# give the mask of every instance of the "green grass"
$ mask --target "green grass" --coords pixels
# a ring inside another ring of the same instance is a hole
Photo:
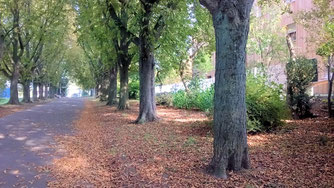
[[[8,103],[9,99],[10,98],[0,98],[0,105],[3,105]]]
[[[6,105],[8,103],[9,99],[10,98],[0,98],[0,105]],[[19,101],[22,102],[23,98],[19,98]]]

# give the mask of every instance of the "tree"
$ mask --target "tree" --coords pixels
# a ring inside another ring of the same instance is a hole
[[[334,11],[333,0],[313,0],[314,8],[308,11],[302,11],[297,14],[295,18],[296,22],[302,25],[309,33],[308,42],[312,42],[314,45],[317,49],[317,54],[325,58],[324,63],[327,69],[328,83],[328,96],[327,100],[328,112],[329,117],[333,117],[332,106],[332,98],[334,74],[333,66],[334,46],[333,44],[334,40]],[[319,27],[314,27],[316,25]]]
[[[328,87],[328,95],[327,99],[328,115],[330,117],[334,117],[334,113],[332,107],[333,104],[332,99],[333,88],[334,74],[334,20],[330,20],[332,21],[328,23],[326,23],[324,28],[327,34],[329,41],[325,42],[318,48],[317,53],[319,55],[323,57],[327,57],[327,66],[326,64],[327,69]]]
[[[107,2],[107,6],[110,16],[112,20],[107,19],[107,24],[110,30],[117,33],[113,40],[116,52],[117,58],[117,62],[119,67],[120,79],[120,97],[118,107],[119,110],[124,110],[129,108],[129,88],[128,84],[129,80],[129,67],[133,58],[133,54],[130,54],[130,47],[132,43],[138,44],[138,39],[131,34],[128,30],[130,30],[129,26],[130,24],[128,23],[130,19],[129,16],[128,11],[131,7],[133,5],[131,1],[119,1],[116,6],[119,7],[119,11],[115,10],[114,6],[111,2]],[[104,13],[106,18],[110,18],[105,13]],[[112,23],[111,21],[115,22],[116,24]]]
[[[207,171],[215,176],[221,178],[227,178],[226,170],[240,171],[243,168],[248,169],[250,166],[248,152],[246,126],[246,112],[245,93],[246,71],[245,67],[246,49],[249,27],[250,16],[253,0],[200,0],[201,4],[205,6],[210,12],[212,16],[216,39],[216,73],[214,104],[214,154]]]
[[[156,113],[155,90],[155,63],[156,65],[155,56],[155,46],[157,40],[161,37],[163,29],[165,25],[165,19],[168,14],[170,14],[174,7],[176,7],[176,1],[172,1],[148,0],[142,0],[137,3],[137,6],[133,6],[137,19],[137,26],[139,27],[138,36],[133,32],[128,29],[124,26],[122,21],[120,21],[116,14],[115,8],[112,2],[108,0],[105,0],[110,14],[115,23],[118,27],[123,29],[122,32],[130,36],[132,40],[139,48],[139,69],[140,91],[140,96],[139,115],[136,121],[138,123],[143,123],[147,122],[154,121],[158,118]],[[136,8],[140,5],[140,9]]]
[[[162,81],[168,79],[174,79],[173,74],[177,73],[184,86],[185,90],[188,90],[188,85],[190,80],[200,76],[199,72],[205,72],[211,68],[211,60],[210,58],[214,49],[214,39],[215,41],[211,18],[206,9],[203,9],[198,1],[180,1],[174,9],[178,13],[168,16],[165,20],[167,26],[164,33],[161,37],[159,43],[159,47],[156,51],[157,63],[159,79]]]
[[[96,83],[96,92],[100,98],[100,100],[107,100],[107,105],[113,105],[116,103],[117,89],[117,80],[118,66],[116,58],[114,42],[114,36],[116,32],[113,30],[109,30],[105,23],[106,16],[105,15],[105,4],[100,1],[94,1],[81,0],[75,2],[73,5],[75,11],[77,15],[75,24],[76,26],[76,32],[78,35],[78,41],[89,61],[88,61],[92,71],[91,71]],[[82,79],[81,75],[76,74],[78,79]],[[108,38],[113,35],[112,39]]]
[[[247,45],[247,53],[253,55],[257,55],[256,59],[254,63],[260,64],[264,67],[269,67],[274,62],[285,62],[289,59],[288,56],[288,50],[286,44],[285,33],[281,25],[282,6],[283,2],[278,3],[280,4],[274,3],[257,5],[253,10],[251,16],[249,37]]]

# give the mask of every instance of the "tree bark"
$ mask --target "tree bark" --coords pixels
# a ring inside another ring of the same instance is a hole
[[[48,84],[45,84],[44,94],[44,98],[46,99],[50,98],[49,97]]]
[[[39,98],[40,100],[44,100],[43,93],[44,93],[43,90],[44,92],[43,87],[44,85],[41,83],[39,83]]]
[[[143,3],[144,14],[141,20],[141,28],[139,36],[140,46],[139,44],[140,51],[139,64],[140,96],[139,115],[135,123],[143,124],[142,123],[154,121],[158,119],[156,111],[155,88],[155,62],[153,50],[153,45],[150,38],[149,22],[152,11],[152,4],[148,3]]]
[[[238,171],[242,169],[246,169],[250,168],[248,151],[246,125],[246,104],[245,100],[246,82],[246,71],[245,67],[246,45],[248,37],[250,11],[254,0],[237,0],[233,1],[227,0],[201,0],[200,2],[209,9],[212,15],[216,39],[216,62],[214,108],[214,154],[208,168],[208,172],[217,177],[222,178],[227,178],[227,170]]]
[[[32,83],[28,80],[29,81],[24,81],[23,86],[23,102],[26,103],[31,103],[32,101],[31,102],[30,91],[30,83]]]
[[[34,82],[33,83],[33,100],[34,102],[38,101],[38,95],[37,91],[38,83]]]
[[[14,68],[13,73],[11,78],[10,91],[10,98],[8,104],[17,105],[21,103],[19,103],[18,92],[18,87],[19,75],[19,71],[17,63],[14,63]]]
[[[289,51],[290,59],[291,61],[295,61],[296,59],[296,55],[295,50],[292,39],[291,38],[288,34],[286,37],[287,46]],[[291,106],[292,100],[292,94],[293,92],[291,87],[289,81],[290,80],[288,76],[287,78],[288,82],[287,83],[287,94],[286,98],[288,106]]]
[[[331,69],[332,69],[332,64],[334,60],[334,56],[333,55],[328,57],[328,84],[329,82],[328,87],[329,85],[328,94],[328,116],[331,117],[329,118],[334,117],[334,116],[332,108],[332,96],[333,88],[334,74]]]
[[[49,91],[49,98],[53,99],[55,96],[56,90],[55,86],[52,85],[54,84],[50,84]]]
[[[4,34],[0,32],[0,62],[1,62],[3,57],[5,46],[5,39],[4,41],[5,37]]]
[[[128,72],[130,63],[128,59],[124,58],[121,59],[123,59],[120,66],[120,96],[118,108],[120,110],[124,110],[129,108],[129,98],[128,81]]]
[[[117,74],[118,72],[117,65],[116,65],[112,67],[110,71],[109,83],[109,87],[108,100],[107,105],[111,106],[117,103]]]
[[[23,55],[24,49],[22,42],[20,39],[20,35],[19,30],[20,29],[19,24],[20,17],[19,10],[17,2],[13,2],[15,7],[12,12],[13,12],[13,39],[12,43],[13,49],[11,61],[12,61],[13,68],[11,77],[10,94],[10,98],[8,103],[16,105],[19,104],[18,91],[18,84],[20,73],[20,69],[19,71],[20,65],[20,59]]]

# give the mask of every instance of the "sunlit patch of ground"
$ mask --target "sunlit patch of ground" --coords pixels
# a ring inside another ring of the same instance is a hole
[[[158,114],[161,119],[156,122],[139,125],[133,124],[138,114],[138,103],[131,103],[131,110],[117,111],[115,107],[108,107],[96,102],[88,101],[85,109],[76,125],[77,135],[58,138],[59,146],[65,150],[65,156],[55,161],[51,171],[57,178],[48,185],[54,187],[199,187],[332,187],[334,183],[334,121],[323,117],[313,119],[288,121],[284,128],[273,133],[248,136],[252,169],[236,173],[231,172],[228,180],[220,180],[207,175],[204,170],[212,155],[212,139],[211,123],[202,112],[182,110],[158,106]]]

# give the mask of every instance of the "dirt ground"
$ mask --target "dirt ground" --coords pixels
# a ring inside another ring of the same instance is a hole
[[[200,112],[175,109],[159,106],[158,113],[161,121],[139,125],[133,124],[138,114],[138,104],[132,103],[131,109],[121,112],[94,101],[87,101],[84,110],[75,126],[76,135],[57,138],[59,146],[66,154],[63,158],[57,159],[49,168],[56,179],[49,183],[49,187],[250,187],[334,187],[334,121],[322,116],[316,118],[303,120],[289,120],[283,128],[272,133],[253,135],[247,136],[250,149],[251,169],[235,173],[230,171],[228,180],[216,179],[206,174],[204,169],[209,162],[212,155],[212,143],[213,139],[210,122],[204,114]]]
[[[34,106],[44,104],[49,102],[53,100],[49,99],[48,100],[44,100],[32,103],[22,103],[19,105],[0,105],[0,118],[23,110],[28,109]]]

